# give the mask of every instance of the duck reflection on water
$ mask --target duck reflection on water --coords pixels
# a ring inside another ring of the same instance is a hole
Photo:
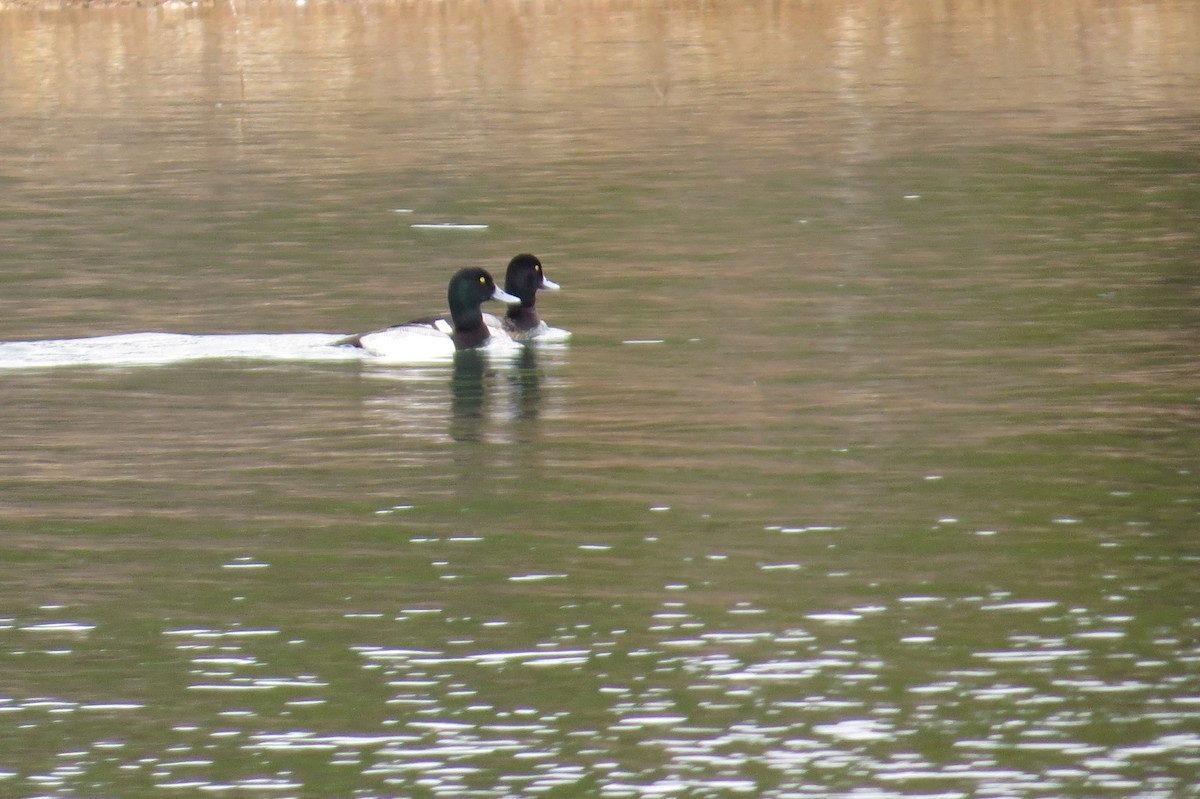
[[[385,392],[370,397],[365,401],[373,423],[412,441],[474,443],[527,443],[539,437],[541,420],[556,417],[561,411],[561,393],[547,390],[561,385],[561,379],[547,373],[546,365],[562,359],[565,347],[525,347],[516,357],[499,361],[477,351],[468,350],[457,353],[452,364],[437,367],[394,369],[375,365],[364,370],[364,376],[396,384]]]
[[[527,347],[504,370],[491,368],[488,359],[475,352],[463,352],[456,357],[451,382],[452,396],[451,400],[452,414],[450,437],[456,441],[484,441],[493,435],[514,443],[526,443],[538,436],[537,424],[541,414],[543,374],[538,365],[536,349]],[[494,408],[489,401],[489,393],[494,395]]]

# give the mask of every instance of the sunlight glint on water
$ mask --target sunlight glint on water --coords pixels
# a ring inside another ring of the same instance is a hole
[[[1176,797],[1194,790],[1199,764],[1196,421],[1198,19],[1184,3],[873,7],[850,4],[334,4],[0,12],[0,559],[0,791],[21,795],[796,797]],[[466,265],[498,272],[516,252],[535,251],[563,290],[538,299],[541,316],[573,337],[502,360],[465,357],[416,366],[378,363],[310,331],[361,331],[444,310],[447,275]]]

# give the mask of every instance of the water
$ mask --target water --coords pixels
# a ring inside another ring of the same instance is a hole
[[[427,4],[0,12],[0,418],[0,792],[12,796],[1194,797],[1200,760],[1197,401],[1200,18],[1187,3],[898,6],[836,4],[597,4]],[[573,338],[501,361],[471,357],[413,367],[327,354],[307,332],[354,333],[442,309],[447,276],[465,264],[494,270],[520,251],[535,251],[564,290],[541,297],[542,315]]]

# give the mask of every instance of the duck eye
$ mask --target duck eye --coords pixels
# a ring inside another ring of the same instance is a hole
[[[479,278],[479,282],[482,286],[482,284],[486,284],[486,278],[482,277]]]

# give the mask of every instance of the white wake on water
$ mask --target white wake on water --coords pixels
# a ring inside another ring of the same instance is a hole
[[[391,352],[375,354],[351,345],[338,345],[348,337],[341,333],[217,334],[190,334],[163,332],[138,332],[80,338],[0,342],[0,370],[13,370],[79,366],[121,367],[162,365],[201,360],[247,360],[271,362],[359,362],[383,365],[425,365],[450,364],[455,361],[455,349],[449,336],[431,336],[427,346],[412,346],[412,342]],[[481,350],[491,361],[516,360],[525,346],[506,337],[493,336]],[[550,329],[563,335],[546,337],[546,344],[566,343],[570,333]]]
[[[84,338],[6,342],[0,343],[0,369],[19,369],[74,366],[148,366],[207,359],[243,359],[267,361],[360,361],[370,357],[359,348],[333,345],[345,335],[325,333],[251,334],[220,334],[198,335],[156,332],[141,332]]]

